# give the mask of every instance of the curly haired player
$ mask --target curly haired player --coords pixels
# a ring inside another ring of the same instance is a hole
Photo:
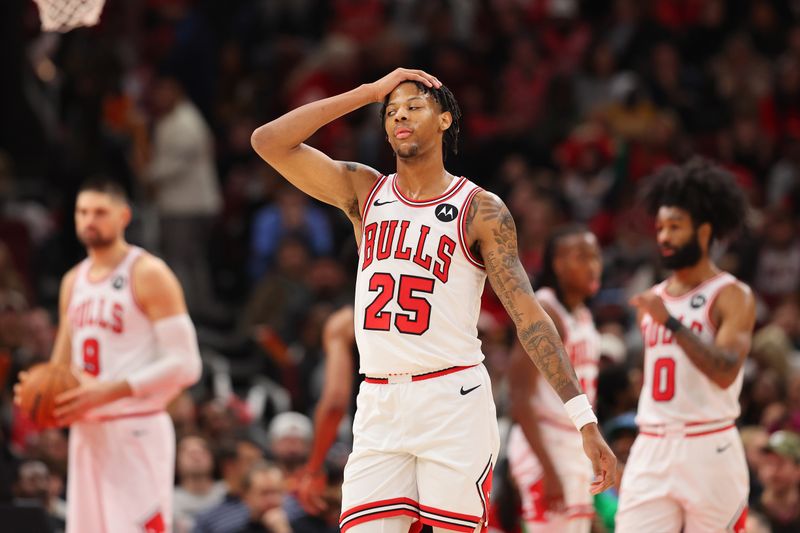
[[[629,301],[637,309],[645,346],[644,377],[637,417],[640,433],[632,449],[623,476],[616,531],[623,533],[648,531],[697,533],[744,531],[748,493],[748,473],[742,444],[734,423],[740,412],[738,400],[742,384],[743,362],[750,348],[755,318],[755,301],[750,288],[714,264],[708,253],[713,241],[733,234],[746,219],[746,199],[731,175],[704,158],[696,158],[681,166],[668,166],[654,176],[644,194],[646,205],[656,216],[657,241],[664,266],[674,271],[668,279]]]

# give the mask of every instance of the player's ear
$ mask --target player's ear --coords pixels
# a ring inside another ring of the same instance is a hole
[[[449,128],[452,123],[452,114],[448,111],[440,113],[439,118],[440,130],[445,131]]]
[[[704,222],[697,227],[697,233],[700,245],[704,250],[708,250],[713,232],[712,225],[708,222]]]
[[[122,213],[123,227],[127,227],[130,223],[132,219],[132,211],[130,206],[127,203],[122,206]]]

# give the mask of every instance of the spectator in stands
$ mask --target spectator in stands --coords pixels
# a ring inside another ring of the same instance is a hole
[[[63,501],[50,495],[49,482],[50,475],[47,467],[42,461],[28,460],[19,465],[15,489],[15,504],[20,506],[31,505],[39,505],[46,511],[53,533],[61,533],[65,530],[66,507]]]
[[[284,479],[281,468],[266,462],[257,462],[252,466],[243,479],[242,487],[243,501],[248,512],[248,522],[241,528],[236,530],[236,533],[294,533],[282,506],[285,494]]]
[[[227,492],[222,503],[196,516],[194,533],[235,533],[245,526],[251,517],[247,506],[243,501],[243,489],[245,477],[252,467],[264,458],[263,451],[259,445],[246,436],[239,436],[235,442],[223,444],[218,455],[218,461],[224,482],[227,488]]]
[[[189,533],[192,529],[195,517],[199,514],[212,508],[222,502],[225,497],[227,490],[224,481],[215,481],[213,477],[214,465],[213,457],[208,443],[203,437],[194,435],[186,435],[178,442],[176,468],[178,485],[174,490],[173,510],[175,517],[174,523],[176,531]]]
[[[209,236],[215,219],[221,209],[221,197],[214,159],[214,142],[211,130],[200,112],[186,96],[182,87],[174,77],[162,76],[156,80],[153,90],[152,105],[156,118],[150,159],[143,176],[145,186],[151,191],[161,222],[161,248],[165,259],[181,281],[189,308],[193,311],[207,310],[214,300],[211,275],[209,271]]]
[[[759,478],[764,487],[761,497],[756,503],[754,508],[766,517],[772,529],[772,533],[794,533],[800,530],[800,434],[789,431],[782,430],[772,434],[765,449],[766,455],[758,472]]]
[[[283,471],[287,479],[287,488],[290,492],[294,492],[297,486],[300,470],[308,458],[311,448],[313,433],[313,424],[307,416],[296,412],[285,412],[274,417],[269,426],[269,449],[272,456]]]

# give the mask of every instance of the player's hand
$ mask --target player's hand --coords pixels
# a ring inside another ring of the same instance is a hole
[[[585,424],[581,430],[583,442],[584,452],[591,461],[593,467],[595,478],[591,484],[590,491],[593,494],[598,494],[604,491],[613,485],[616,479],[616,468],[617,462],[616,458],[600,433],[596,423]]]
[[[298,499],[304,509],[309,515],[316,516],[321,514],[326,511],[328,506],[324,498],[324,494],[327,486],[327,478],[325,472],[321,470],[315,472],[307,469],[304,469],[299,481],[298,492]]]
[[[18,382],[14,385],[13,390],[14,396],[13,401],[15,405],[19,406],[21,403],[21,396],[22,390],[24,383],[28,378],[29,374],[27,371],[21,371],[18,375]]]
[[[386,96],[400,84],[406,81],[417,81],[422,83],[428,87],[440,88],[442,84],[436,77],[421,70],[413,69],[397,68],[389,74],[378,80],[366,85],[370,89],[371,99],[372,102],[382,102]]]
[[[265,528],[272,533],[292,533],[292,529],[285,511],[280,507],[276,507],[264,513],[261,520],[262,523]]]
[[[669,317],[669,313],[661,297],[650,290],[634,295],[629,301],[629,304],[637,308],[641,313],[650,315],[654,321],[660,324],[665,324]]]
[[[559,513],[563,512],[565,504],[563,487],[560,479],[554,470],[546,470],[543,475],[542,482],[543,496],[545,507],[548,511],[555,513]]]
[[[84,373],[80,377],[81,382],[79,386],[58,395],[55,399],[55,407],[54,414],[59,426],[68,426],[79,419],[87,412],[93,408],[98,407],[122,397],[121,390],[119,382],[99,381]]]

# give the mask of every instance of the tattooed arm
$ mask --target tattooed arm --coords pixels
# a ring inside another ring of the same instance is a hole
[[[473,200],[467,215],[467,230],[473,250],[482,258],[485,265],[489,281],[515,325],[520,343],[540,371],[564,402],[582,393],[577,379],[553,322],[536,299],[528,277],[520,262],[518,254],[516,228],[512,217],[506,206],[496,195],[481,191]]]
[[[497,196],[487,192],[481,192],[475,196],[468,210],[466,220],[468,240],[471,250],[477,257],[482,258],[491,284],[515,324],[520,343],[536,366],[564,402],[583,393],[553,322],[535,298],[529,279],[520,262],[518,254],[516,228],[512,217],[506,206]],[[616,459],[601,435],[596,423],[587,423],[581,429],[584,451],[592,463],[595,476],[590,488],[591,492],[596,494],[611,486],[615,481]]]
[[[733,384],[750,349],[755,318],[755,301],[750,288],[741,283],[734,283],[721,290],[712,310],[712,316],[719,326],[713,343],[704,342],[688,327],[681,328],[675,336],[677,342],[695,366],[713,382],[723,389]],[[669,314],[660,296],[650,291],[632,297],[631,303],[637,307],[640,313],[649,313],[655,322],[663,324],[668,320]]]
[[[379,102],[403,81],[418,81],[429,86],[440,86],[440,82],[432,76],[420,70],[397,69],[388,75],[375,82],[362,85],[350,91],[301,106],[256,129],[251,136],[251,144],[256,152],[291,183],[307,194],[321,201],[342,209],[357,227],[360,223],[360,207],[375,181],[380,175],[377,171],[367,166],[348,162],[336,161],[320,151],[304,143],[310,137],[321,127],[347,114],[371,103]]]

